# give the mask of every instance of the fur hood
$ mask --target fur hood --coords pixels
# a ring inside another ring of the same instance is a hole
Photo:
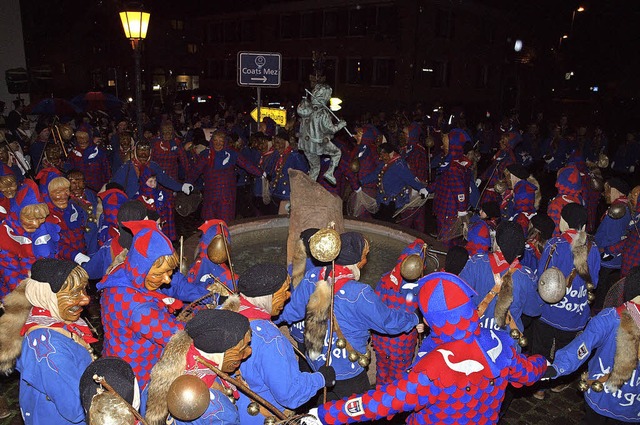
[[[167,396],[170,387],[174,380],[184,373],[186,366],[186,355],[193,341],[186,331],[180,330],[172,337],[166,346],[160,359],[153,368],[150,375],[150,380],[148,388],[148,397],[146,405],[146,413],[145,418],[149,425],[165,425],[168,413]]]
[[[4,313],[0,318],[0,345],[0,372],[7,374],[11,373],[14,369],[16,360],[21,353],[22,347],[23,336],[21,336],[21,330],[28,318],[32,307],[31,303],[27,299],[25,294],[26,280],[23,280],[16,289],[4,298]]]
[[[609,388],[615,391],[627,381],[629,380],[634,370],[636,369],[640,355],[640,329],[635,323],[629,312],[625,309],[620,312],[620,323],[617,331],[616,342],[616,348],[614,360],[614,365],[610,376],[606,383]]]

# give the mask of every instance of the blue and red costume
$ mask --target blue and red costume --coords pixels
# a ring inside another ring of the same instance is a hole
[[[99,193],[98,197],[102,200],[103,212],[99,220],[98,231],[98,242],[99,246],[102,246],[114,237],[118,235],[118,225],[117,214],[120,208],[128,199],[126,193],[116,187]]]
[[[512,288],[513,300],[509,308],[511,314],[518,329],[523,332],[524,328],[521,318],[522,314],[532,317],[539,316],[541,312],[542,300],[537,292],[537,279],[534,273],[528,268],[522,266],[517,258],[510,264],[506,261],[501,251],[471,256],[464,268],[459,275],[478,294],[471,297],[475,304],[479,305],[495,285],[494,274],[504,276],[510,268],[514,269],[512,276]],[[497,301],[496,296],[488,305],[480,319],[480,324],[483,328],[496,330],[500,329],[495,322],[495,308]]]
[[[492,240],[491,233],[495,231],[495,224],[494,220],[487,220],[483,219],[478,216],[473,216],[470,220],[468,227],[467,238],[466,236],[467,242],[465,247],[470,257],[479,254],[488,254],[492,247]]]
[[[0,194],[0,221],[5,219],[11,207],[11,200],[5,196],[1,191]],[[15,177],[16,175],[13,170],[6,165],[0,162],[0,177],[13,175]]]
[[[622,277],[626,276],[633,267],[640,265],[640,203],[637,202],[640,200],[640,195],[639,195],[635,205],[635,210],[633,213],[627,234],[627,238],[622,241],[622,251],[621,274]]]
[[[417,191],[427,187],[426,185],[416,178],[409,169],[405,161],[398,155],[387,163],[381,163],[373,174],[372,172],[360,182],[365,186],[370,183],[376,182],[376,200],[379,206],[380,204],[388,205],[394,202],[396,210],[402,207],[410,201],[411,188]]]
[[[13,290],[24,279],[29,276],[29,272],[34,262],[39,258],[54,258],[57,253],[60,227],[54,224],[45,222],[33,233],[26,232],[20,222],[20,214],[23,208],[29,205],[44,203],[37,186],[33,180],[26,179],[23,185],[18,191],[16,197],[12,200],[11,207],[6,218],[0,225],[0,263],[2,270],[0,277],[0,300]]]
[[[166,141],[159,137],[152,141],[151,160],[160,166],[165,173],[174,180],[179,181],[180,168],[181,166],[184,173],[189,167],[189,162],[181,141],[177,138]]]
[[[113,175],[112,181],[119,184],[123,187],[128,199],[134,199],[136,194],[140,188],[139,176],[144,172],[145,168],[149,167],[156,176],[158,184],[171,191],[177,192],[182,190],[182,185],[163,170],[160,165],[152,161],[143,163],[134,159],[122,165]]]
[[[69,165],[69,169],[76,169],[81,171],[85,177],[87,187],[97,192],[111,179],[111,167],[105,150],[91,141],[85,149],[81,149],[76,146],[69,154],[67,160]]]
[[[515,145],[523,139],[518,132],[510,131],[506,133],[508,138],[508,143],[497,152],[493,157],[491,161],[491,165],[486,169],[480,177],[481,180],[485,182],[487,188],[484,192],[483,198],[479,201],[482,203],[492,201],[501,203],[501,197],[494,189],[495,184],[504,177],[504,172],[508,166],[517,162],[513,149]]]
[[[191,284],[206,288],[215,282],[214,277],[218,279],[231,290],[235,290],[230,270],[227,264],[217,264],[211,261],[207,254],[208,246],[217,235],[223,234],[229,247],[231,245],[230,237],[227,225],[223,220],[212,219],[205,222],[199,228],[203,233],[198,244],[196,254],[195,260],[187,275],[187,281]],[[235,282],[239,277],[235,274]]]
[[[558,376],[570,375],[588,360],[588,380],[597,380],[610,374],[614,369],[622,314],[626,310],[635,310],[637,315],[638,305],[630,301],[616,308],[608,308],[603,310],[591,319],[584,331],[580,334],[569,344],[556,352],[552,366],[556,371]],[[621,422],[640,423],[640,399],[638,395],[638,380],[640,376],[640,363],[636,362],[636,366],[631,375],[631,379],[627,380],[616,391],[609,388],[601,392],[597,392],[590,388],[584,393],[586,403],[597,414]],[[638,326],[638,324],[629,323],[633,326]],[[625,360],[622,355],[619,360]]]
[[[628,202],[627,196],[621,196],[612,202],[610,208],[621,207],[625,212],[623,216],[619,218],[612,218],[608,213],[604,213],[599,226],[594,236],[595,241],[598,246],[605,254],[609,254],[610,259],[602,261],[601,266],[611,269],[620,269],[622,262],[622,253],[621,249],[625,244],[625,236],[628,232],[631,219],[631,215],[627,206]]]
[[[468,158],[464,156],[463,149],[465,142],[470,141],[470,137],[463,129],[452,129],[449,134],[449,152],[440,166],[435,181],[429,185],[429,191],[434,193],[433,208],[433,213],[436,217],[439,236],[446,235],[457,219],[458,213],[467,211],[469,204],[469,194],[472,175],[471,162]]]
[[[174,219],[174,214],[169,197],[169,193],[158,186],[152,188],[147,185],[147,180],[152,177],[156,177],[153,171],[150,167],[146,167],[140,174],[139,182],[140,188],[135,198],[143,202],[148,210],[156,211],[163,223],[161,229],[168,238],[173,241],[177,239],[177,234]]]
[[[404,148],[401,153],[413,175],[422,182],[428,182],[428,157],[426,149],[422,141],[423,133],[421,124],[417,122],[412,122],[408,128],[408,135],[407,144]],[[426,217],[423,206],[417,211],[414,209],[403,212],[400,222],[403,225],[419,231],[423,233],[425,229]]]
[[[513,192],[513,202],[511,212],[511,220],[520,224],[525,235],[528,233],[528,229],[530,218],[536,213],[535,202],[535,195],[538,188],[532,183],[526,180],[520,180],[514,185]]]
[[[432,332],[425,340],[422,347],[430,348],[402,378],[363,394],[340,400],[326,403],[318,408],[318,416],[324,424],[338,424],[358,422],[385,418],[389,420],[399,412],[411,412],[405,421],[409,424],[455,423],[460,424],[497,424],[500,407],[508,384],[518,387],[536,382],[546,372],[546,360],[541,356],[526,357],[517,353],[513,339],[505,332],[480,328],[475,305],[470,299],[474,291],[458,277],[448,273],[436,272],[422,278],[423,286],[419,294],[419,306]]]
[[[348,167],[347,171],[352,177],[348,178],[352,190],[355,191],[359,185],[358,181],[361,181],[371,174],[375,172],[380,162],[379,155],[377,149],[377,139],[380,134],[379,130],[371,124],[368,124],[363,127],[363,133],[360,141],[352,152],[347,165],[351,164],[357,159],[360,168],[356,174]],[[363,186],[363,190],[370,196],[375,196],[375,178],[372,182]],[[361,217],[370,218],[371,214],[367,211],[364,211]]]
[[[70,199],[67,206],[64,210],[56,206],[52,201],[49,195],[48,186],[53,179],[62,177],[58,170],[53,168],[46,168],[41,170],[37,177],[40,182],[40,191],[49,209],[49,214],[47,218],[47,222],[61,227],[59,232],[60,238],[56,258],[64,260],[74,261],[76,257],[79,253],[86,254],[85,228],[88,218],[86,211]]]
[[[88,256],[94,253],[99,249],[98,240],[98,227],[99,223],[95,220],[98,208],[98,198],[95,192],[87,188],[86,188],[81,198],[75,196],[71,193],[71,201],[84,210],[87,215],[87,220],[85,224],[85,242]]]
[[[116,267],[98,283],[97,289],[102,292],[100,297],[102,321],[104,332],[103,356],[117,356],[128,362],[131,366],[142,388],[148,381],[151,370],[171,336],[183,327],[170,312],[183,306],[178,300],[192,301],[206,294],[206,290],[188,284],[180,273],[175,274],[169,288],[150,291],[145,286],[145,279],[153,264],[159,257],[173,255],[175,251],[169,239],[159,231],[154,221],[145,220],[125,223],[133,232],[134,236],[131,248],[123,264]]]
[[[392,336],[373,333],[372,338],[373,347],[376,353],[376,385],[382,385],[387,384],[401,377],[410,367],[416,348],[418,335],[416,330],[412,329],[411,331]],[[418,254],[424,261],[425,243],[422,239],[416,239],[402,251],[393,269],[382,276],[375,289],[375,293],[380,297],[382,303],[393,309],[404,311],[408,313],[414,312],[418,306],[418,294],[421,287],[419,282],[405,280],[400,273],[403,260],[409,255]]]
[[[270,185],[271,193],[273,197],[280,201],[288,201],[290,198],[290,193],[289,170],[292,169],[299,170],[306,173],[310,170],[305,155],[298,151],[293,151],[291,147],[287,147],[282,153],[278,153],[273,172],[275,172],[271,180]]]
[[[583,189],[581,176],[578,169],[573,166],[567,166],[558,171],[557,179],[555,185],[558,191],[558,195],[550,201],[547,209],[547,213],[552,219],[556,225],[553,235],[554,237],[560,235],[559,225],[561,216],[562,209],[569,203],[573,203],[584,204],[582,196]]]
[[[262,171],[250,161],[232,149],[226,148],[216,152],[211,145],[210,148],[202,152],[196,163],[188,173],[188,181],[193,182],[202,174],[204,178],[204,186],[202,213],[202,219],[207,220],[217,218],[228,223],[235,218],[236,196],[236,167],[243,168],[251,174],[257,176],[261,175]]]

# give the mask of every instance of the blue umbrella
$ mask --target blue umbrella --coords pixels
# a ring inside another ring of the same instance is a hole
[[[39,115],[48,115],[71,116],[82,111],[76,106],[67,100],[60,98],[46,98],[33,105],[26,109],[28,114]]]
[[[103,92],[89,92],[72,98],[70,102],[79,108],[84,112],[97,111],[117,111],[123,106],[124,102],[113,95]]]

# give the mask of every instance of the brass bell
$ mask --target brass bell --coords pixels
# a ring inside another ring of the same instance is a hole
[[[85,225],[84,230],[87,234],[88,233],[91,231],[90,227],[86,226]]]
[[[546,302],[553,305],[563,299],[566,294],[566,282],[564,274],[556,267],[549,267],[541,274],[538,284],[538,291],[541,298]]]
[[[209,244],[207,248],[207,256],[212,262],[216,264],[220,264],[225,263],[228,259],[225,246],[225,242],[222,235],[218,233],[212,240]]]
[[[89,205],[87,208],[87,211],[90,215],[93,211],[93,205]]]
[[[620,202],[615,202],[608,208],[607,213],[609,217],[616,220],[624,217],[626,213],[628,208],[626,203]]]
[[[172,382],[167,395],[167,407],[172,416],[182,421],[192,421],[203,415],[210,403],[210,394],[207,386],[199,377],[192,375],[181,375]]]
[[[586,285],[587,290],[590,292],[594,291],[595,290],[595,286],[592,284],[594,283],[588,282]]]
[[[273,416],[268,416],[270,417],[266,417],[264,421],[264,425],[274,425],[277,423],[277,419]]]
[[[371,360],[367,357],[363,355],[358,358],[358,363],[361,367],[365,368],[370,364]]]
[[[403,278],[408,281],[414,281],[418,279],[422,276],[423,272],[424,263],[422,259],[419,254],[411,254],[404,258],[401,264],[400,271]]]
[[[596,296],[594,292],[588,292],[587,297],[588,303],[590,304],[594,302],[596,298]]]
[[[590,188],[597,192],[602,192],[604,189],[604,180],[600,177],[593,175],[590,180]]]
[[[589,388],[589,386],[586,380],[580,380],[578,385],[578,389],[582,392],[586,392]]]
[[[495,185],[494,187],[494,191],[499,194],[502,195],[507,190],[508,186],[507,187],[507,182],[503,180],[499,180]]]
[[[609,158],[604,153],[600,153],[599,156],[597,163],[597,166],[600,168],[608,168],[609,164]]]
[[[355,157],[350,163],[349,165],[350,169],[353,173],[358,173],[360,169],[360,162],[358,157]]]
[[[426,147],[430,149],[434,147],[435,143],[433,137],[429,136],[426,137],[425,143]]]
[[[521,337],[517,339],[519,340],[517,342],[520,347],[524,347],[528,345],[528,340],[526,337],[522,336]]]
[[[602,382],[598,381],[594,381],[591,385],[591,389],[595,392],[602,392],[604,389],[604,385]]]
[[[258,415],[258,414],[260,411],[260,407],[257,402],[250,402],[247,407],[247,411],[249,415],[254,416]]]
[[[346,340],[343,338],[338,338],[336,341],[336,347],[342,349],[346,347]]]
[[[514,339],[519,339],[521,335],[520,331],[517,329],[511,329],[510,334],[510,336]]]
[[[73,137],[73,130],[69,125],[65,124],[57,125],[59,133],[63,140],[68,141]]]
[[[233,389],[230,388],[226,388],[225,387],[224,392],[227,397],[232,397],[234,392],[233,393]]]
[[[354,352],[350,352],[348,356],[348,360],[351,362],[355,362],[359,360],[360,357],[358,353]]]
[[[341,246],[340,234],[336,230],[329,228],[323,228],[318,231],[312,236],[310,237],[309,242],[310,251],[313,257],[322,262],[331,262],[337,257],[340,252]]]

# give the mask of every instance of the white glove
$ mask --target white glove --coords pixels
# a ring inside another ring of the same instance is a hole
[[[362,191],[362,187],[360,187],[354,192],[358,193]]]
[[[193,185],[192,185],[188,183],[183,183],[181,191],[187,195],[188,195],[192,192],[194,188]]]
[[[268,173],[264,172],[263,171],[262,178],[266,178],[265,179],[267,178],[267,174]]]
[[[311,425],[319,424],[323,423],[319,420],[318,415],[318,408],[311,408],[307,414],[308,416],[301,418],[301,424],[306,425]]]
[[[74,263],[75,261],[78,265],[82,265],[84,263],[88,262],[90,259],[90,257],[82,253],[78,253],[74,258]]]
[[[478,177],[475,181],[476,186],[479,188],[482,182],[483,181],[479,178]]]
[[[635,166],[633,165],[629,167],[629,172],[633,173],[635,169]]]
[[[550,157],[544,161],[547,162],[545,163],[550,164],[554,159],[554,157]]]
[[[458,211],[457,215],[459,216],[457,217],[463,217],[467,216],[468,212],[466,211]]]
[[[420,196],[424,199],[428,196],[429,193],[427,189],[425,188],[421,188],[419,192]]]

